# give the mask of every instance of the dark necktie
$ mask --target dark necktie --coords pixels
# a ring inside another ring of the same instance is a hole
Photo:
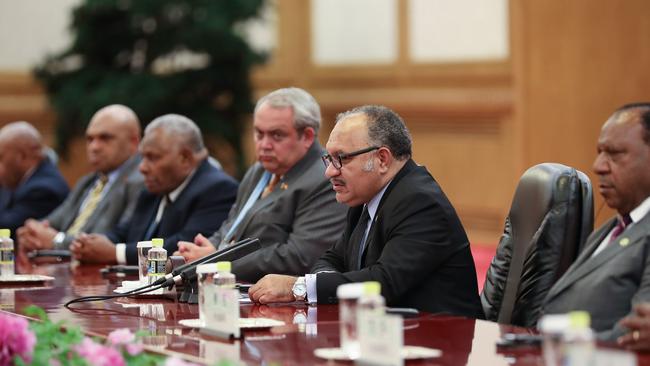
[[[610,244],[615,241],[615,240],[625,229],[632,221],[631,217],[627,214],[617,220],[617,224],[615,228],[613,229],[612,234],[610,240],[608,244]]]
[[[164,216],[164,212],[168,205],[170,205],[171,200],[170,200],[168,195],[165,195],[157,207],[156,211],[150,224],[145,233],[145,235],[141,240],[149,240],[157,235],[159,227],[160,222],[162,221],[162,217]],[[158,210],[163,210],[159,218],[158,216]]]
[[[350,237],[350,245],[354,246],[355,250],[358,254],[356,258],[356,263],[352,264],[357,267],[352,270],[357,270],[361,268],[362,257],[364,246],[364,238],[367,226],[370,218],[366,205],[364,205],[363,211],[355,228]]]

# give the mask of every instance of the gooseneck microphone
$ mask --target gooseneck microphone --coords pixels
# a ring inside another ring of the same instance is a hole
[[[230,261],[238,259],[255,251],[261,248],[261,244],[258,238],[247,238],[233,244],[228,247],[178,267],[164,277],[156,281],[151,285],[162,285],[162,287],[166,287],[180,284],[186,281],[196,281],[196,270],[199,264],[214,263],[218,261]]]

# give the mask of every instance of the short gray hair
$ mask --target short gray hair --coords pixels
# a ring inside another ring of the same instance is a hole
[[[264,96],[258,100],[255,109],[255,114],[264,103],[268,103],[273,108],[284,108],[288,107],[292,109],[294,114],[294,126],[296,130],[300,131],[307,127],[313,128],[317,136],[320,127],[321,119],[320,107],[313,96],[304,90],[296,87],[289,87],[276,90]]]
[[[145,130],[145,136],[153,130],[158,129],[162,129],[167,133],[178,137],[183,145],[196,153],[203,151],[205,148],[201,132],[195,122],[185,116],[176,114],[167,114],[156,118],[148,124]]]
[[[358,114],[362,114],[366,116],[368,132],[369,144],[376,146],[384,146],[388,148],[396,159],[403,160],[411,157],[412,153],[412,138],[401,117],[394,111],[384,106],[374,105],[364,105],[339,114],[336,119],[336,123],[348,117]]]

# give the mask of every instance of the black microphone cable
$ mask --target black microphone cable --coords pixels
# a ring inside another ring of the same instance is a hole
[[[163,288],[167,287],[163,277],[157,281],[151,284],[138,288],[128,291],[124,293],[111,295],[94,295],[81,297],[73,299],[64,304],[64,308],[69,308],[72,304],[76,303],[98,301],[106,300],[116,298],[124,297],[135,296],[143,294]],[[163,283],[155,283],[161,281]]]

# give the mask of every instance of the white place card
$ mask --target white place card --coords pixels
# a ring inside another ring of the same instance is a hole
[[[205,316],[205,327],[201,328],[201,332],[223,338],[231,338],[229,337],[239,338],[240,334],[239,319],[240,315],[239,300],[239,292],[237,289],[221,288],[214,286],[206,286],[205,291],[205,303],[206,307]]]
[[[362,365],[401,366],[404,364],[402,348],[403,348],[403,319],[397,315],[389,315],[379,314],[361,311],[358,315],[357,320],[357,325],[358,337],[360,344],[360,354],[357,364]]]

